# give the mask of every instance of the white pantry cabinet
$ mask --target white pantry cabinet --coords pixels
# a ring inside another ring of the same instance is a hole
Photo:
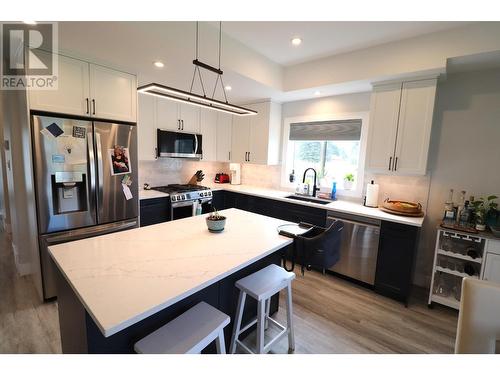
[[[65,56],[58,55],[58,88],[54,90],[29,90],[30,109],[82,116],[89,116],[97,118],[130,122],[137,122],[136,110],[137,104],[137,87],[136,76],[126,73]]]
[[[436,78],[378,85],[375,86],[372,94],[370,110],[370,125],[366,165],[368,170],[375,173],[410,175],[425,175],[427,171],[427,162],[437,82]]]
[[[202,135],[202,149],[203,155],[201,160],[206,161],[217,161],[217,112],[213,110],[207,109],[201,109],[200,118],[200,132]]]
[[[155,110],[156,104],[155,97],[148,95],[139,93],[138,98],[138,123],[137,127],[138,139],[138,160],[156,160],[156,141]]]
[[[229,114],[221,112],[217,112],[217,116],[216,139],[216,149],[217,155],[216,160],[222,162],[231,162],[231,153],[232,131],[233,116]]]
[[[245,106],[249,108],[256,110],[259,114],[250,116],[234,116],[232,130],[232,151],[231,160],[235,162],[274,165],[279,163],[279,147],[281,127],[281,105],[273,102],[264,102]]]

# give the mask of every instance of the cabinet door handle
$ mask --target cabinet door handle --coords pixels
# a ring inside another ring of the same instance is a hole
[[[389,160],[389,164],[388,168],[389,172],[391,170],[392,160],[392,155]]]
[[[248,160],[250,163],[250,152],[248,152]]]
[[[184,122],[185,121],[181,120],[181,124],[182,124],[181,130],[184,130]]]
[[[397,158],[396,156],[395,161],[394,171],[397,171],[398,157]]]
[[[86,100],[86,114],[89,114],[89,109],[90,111],[89,106],[89,98],[84,99]]]
[[[95,115],[96,113],[96,108],[95,99],[92,99],[92,108],[93,108],[92,112],[94,112],[91,114]]]
[[[178,130],[180,130],[180,119],[177,120],[178,124]]]
[[[231,160],[231,152],[228,152],[228,160]]]

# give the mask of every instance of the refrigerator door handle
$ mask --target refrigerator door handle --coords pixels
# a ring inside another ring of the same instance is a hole
[[[102,157],[103,159],[101,144],[101,140],[99,132],[95,132],[96,147],[97,155],[97,166],[98,176],[97,197],[97,201],[99,212],[100,214],[103,208],[102,206],[104,190],[103,185],[104,176],[103,173],[103,164]]]
[[[89,196],[92,197],[90,200],[93,207],[88,209],[94,212],[94,221],[95,219],[95,204],[96,184],[95,161],[94,144],[93,139],[93,135],[92,131],[87,133],[87,141],[89,161],[88,163],[89,167],[89,186],[90,192]]]

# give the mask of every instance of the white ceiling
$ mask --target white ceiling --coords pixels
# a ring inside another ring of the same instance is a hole
[[[155,82],[187,90],[191,81],[193,67],[195,26],[194,22],[59,22],[59,48],[66,54],[138,74],[139,84]],[[466,22],[260,22],[223,22],[223,31],[240,46],[240,53],[247,47],[266,57],[265,61],[277,67],[281,64],[290,64],[362,48],[461,25]],[[224,81],[234,89],[228,93],[229,102],[242,103],[268,98],[283,102],[312,98],[315,90],[321,90],[321,96],[337,95],[345,93],[367,91],[372,87],[367,81],[285,92],[256,81],[234,66],[230,69],[224,65]],[[217,22],[201,22],[200,27],[200,51],[202,60],[213,65],[217,62]],[[297,48],[290,46],[290,38],[297,35],[303,38],[303,44]],[[203,76],[208,90],[212,90],[214,77],[207,74]],[[158,59],[165,63],[165,69],[157,69],[151,63]],[[229,48],[228,38],[223,46],[223,54],[235,53]],[[264,67],[252,65],[252,72],[262,72]],[[243,53],[244,62],[247,55]]]
[[[336,22],[222,22],[223,32],[265,56],[276,63],[287,66],[320,58],[417,36],[461,26],[471,22]],[[291,39],[297,36],[303,40],[301,45],[297,47],[292,46]]]

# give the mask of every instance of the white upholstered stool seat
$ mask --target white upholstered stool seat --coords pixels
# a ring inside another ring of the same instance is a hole
[[[217,352],[221,354],[225,354],[224,333],[222,329],[230,323],[230,317],[205,302],[201,302],[176,318],[137,342],[134,347],[136,352],[142,354],[188,354],[199,353],[213,341],[216,340]]]

